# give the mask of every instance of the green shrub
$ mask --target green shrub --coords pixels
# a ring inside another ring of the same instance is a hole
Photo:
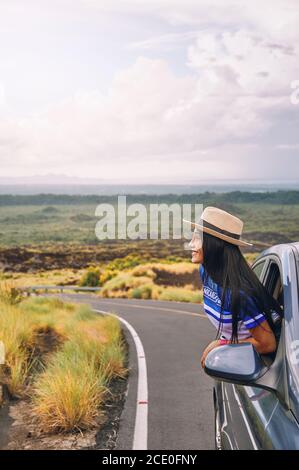
[[[144,259],[137,255],[127,255],[126,257],[120,258],[116,258],[108,263],[105,268],[105,269],[112,270],[112,271],[116,270],[118,271],[132,268],[140,264],[144,263]]]
[[[143,298],[142,297],[141,289],[140,288],[136,288],[132,290],[131,293],[131,298],[139,299]]]
[[[101,286],[114,277],[118,274],[118,272],[117,270],[113,270],[108,268],[109,269],[106,269],[101,273],[99,281]]]
[[[152,286],[150,285],[142,285],[142,286],[132,289],[130,296],[131,298],[140,299],[151,299],[152,297]]]
[[[83,275],[80,281],[80,286],[93,287],[98,287],[100,283],[100,276],[101,274],[99,269],[97,268],[92,267],[87,270]]]

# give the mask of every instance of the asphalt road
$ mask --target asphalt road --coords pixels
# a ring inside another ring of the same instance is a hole
[[[116,314],[127,321],[135,329],[143,345],[146,360],[148,389],[148,450],[166,450],[214,449],[214,434],[212,389],[213,381],[201,370],[200,359],[203,349],[215,336],[215,330],[203,312],[202,305],[188,303],[144,300],[112,299],[98,299],[94,296],[85,294],[66,294],[62,297],[90,304],[96,309]],[[128,329],[124,326],[124,331],[129,344],[130,362],[131,369],[125,407],[122,414],[117,445],[118,449],[132,449],[132,443],[136,411],[136,402],[138,379],[138,367],[135,343]]]

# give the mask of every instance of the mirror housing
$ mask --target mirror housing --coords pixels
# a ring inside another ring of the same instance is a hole
[[[260,356],[256,351],[251,343],[245,343],[232,344],[220,346],[213,349],[206,357],[204,370],[209,375],[216,379],[237,384],[247,385],[252,384],[260,378],[268,369],[263,362]]]
[[[282,318],[281,333],[274,361],[269,365],[264,364],[262,357],[256,351],[251,343],[242,343],[220,346],[214,349],[207,355],[204,369],[207,374],[221,381],[242,385],[247,385],[267,390],[273,392],[281,402],[287,411],[291,408],[288,387],[288,374],[285,353],[285,322]]]

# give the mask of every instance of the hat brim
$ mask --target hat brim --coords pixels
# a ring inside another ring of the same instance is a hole
[[[183,219],[183,221],[189,223],[193,226],[199,227],[201,229],[205,232],[223,240],[238,246],[244,246],[242,247],[249,246],[253,246],[253,244],[240,239],[236,239],[232,237],[220,233],[212,229],[196,223]]]

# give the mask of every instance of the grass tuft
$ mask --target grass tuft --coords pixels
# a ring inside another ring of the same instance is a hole
[[[0,338],[5,346],[5,360],[3,381],[5,381],[12,396],[21,397],[26,393],[30,397],[33,415],[45,433],[88,429],[98,423],[103,413],[101,406],[109,390],[109,381],[114,377],[125,377],[128,371],[124,366],[125,350],[119,320],[113,316],[102,316],[95,313],[86,305],[74,305],[55,298],[31,298],[22,301],[18,306],[0,302]]]

